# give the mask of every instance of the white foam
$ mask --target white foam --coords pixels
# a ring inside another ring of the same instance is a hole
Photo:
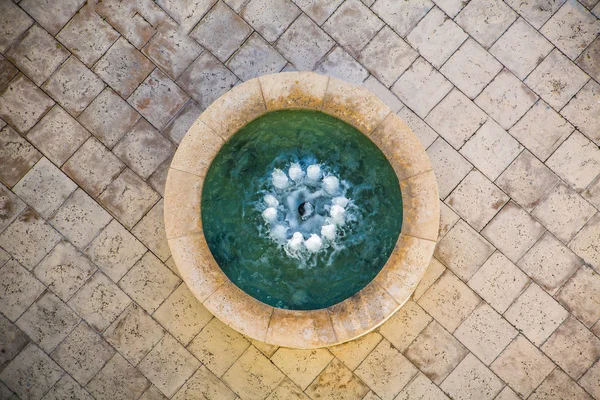
[[[288,187],[290,183],[288,178],[286,174],[281,170],[276,168],[272,173],[272,180],[273,186],[279,189],[284,189]]]
[[[323,243],[322,244],[322,240],[318,235],[314,234],[310,234],[312,235],[304,243],[306,247],[310,252],[314,253],[318,252],[321,248]]]
[[[269,222],[273,222],[277,220],[277,210],[271,206],[263,211],[262,215],[265,220]]]
[[[318,164],[314,164],[307,167],[307,177],[312,180],[316,181],[320,179],[321,175],[321,169],[319,165]]]
[[[323,225],[320,232],[323,237],[329,240],[334,240],[336,236],[336,226],[333,224],[326,224],[328,225]]]
[[[293,163],[290,167],[288,171],[289,177],[294,181],[299,181],[305,176],[305,172],[302,170],[301,166],[297,163]]]
[[[331,208],[330,210],[330,214],[332,222],[337,225],[343,225],[345,222],[345,210],[343,207],[334,204]]]
[[[292,251],[299,251],[302,247],[304,243],[303,235],[299,232],[295,232],[292,236],[292,238],[288,240],[288,245]]]
[[[331,195],[336,193],[338,190],[340,185],[339,180],[337,177],[333,176],[328,176],[323,179],[323,187],[327,193]]]
[[[345,208],[348,205],[349,199],[348,199],[344,196],[339,196],[332,199],[332,204],[337,205],[338,205]]]
[[[287,239],[287,232],[288,228],[282,225],[275,225],[275,226],[271,228],[270,233],[271,237],[275,240],[281,243],[285,243]]]
[[[279,204],[279,202],[276,197],[270,194],[268,194],[264,196],[264,200],[268,207],[277,207]]]

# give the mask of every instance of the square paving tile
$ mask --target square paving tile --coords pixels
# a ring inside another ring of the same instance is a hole
[[[5,53],[12,43],[14,43],[31,25],[34,21],[18,5],[13,2],[7,1],[0,3],[0,52]]]
[[[6,228],[26,207],[25,203],[5,186],[0,184],[0,232]],[[0,255],[0,265],[7,261],[10,256],[6,255],[4,257]]]
[[[272,362],[297,385],[302,389],[306,389],[311,382],[319,375],[328,364],[332,361],[333,357],[330,352],[325,349],[321,349],[305,350],[280,348],[271,358]]]
[[[600,394],[600,386],[597,385],[598,380],[600,377],[600,362],[596,362],[584,375],[579,381],[580,386],[588,390],[586,391],[597,398],[598,398]]]
[[[413,132],[417,137],[425,149],[430,147],[438,137],[437,133],[424,121],[408,108],[408,107],[404,107],[397,113],[404,122],[410,127]],[[366,84],[369,79],[364,83]]]
[[[24,268],[15,260],[11,258],[0,270],[0,304],[3,314],[12,321],[16,321],[23,312],[43,293],[45,289],[44,285],[40,282],[28,271]]]
[[[0,117],[22,134],[26,132],[54,105],[55,102],[23,75],[19,74],[11,82],[6,90],[0,94]]]
[[[471,354],[468,354],[450,375],[444,381],[440,387],[453,398],[466,398],[489,399],[494,399],[504,386],[503,382],[479,360]]]
[[[300,14],[301,10],[290,0],[276,0],[272,1],[264,0],[251,0],[240,13],[240,16],[246,20],[264,39],[271,43],[275,41]]]
[[[419,0],[407,2],[400,2],[393,0],[379,0],[372,6],[372,10],[402,37],[406,36],[429,11],[435,4],[429,0]]]
[[[0,91],[3,91],[5,87],[7,87],[9,83],[19,72],[17,68],[8,60],[4,57],[0,55]],[[5,124],[5,122],[1,122],[0,125],[2,128]]]
[[[575,271],[584,262],[550,233],[546,232],[542,237],[518,262],[518,266],[537,283],[550,294],[554,295],[558,290]]]
[[[60,30],[71,18],[85,2],[84,0],[62,0],[58,1],[46,0],[22,0],[19,5],[52,35],[56,35]]]
[[[571,277],[563,287],[557,297],[558,301],[563,305],[576,317],[585,325],[590,329],[600,318],[600,275],[595,272],[592,268],[584,265]]]
[[[52,250],[38,265],[34,270],[35,276],[42,282],[64,302],[68,301],[70,297],[76,293],[79,289],[93,274],[96,270],[95,266],[71,244],[65,241],[60,241]]]
[[[479,44],[474,40],[469,37],[463,44],[449,59],[440,70],[447,78],[471,99],[475,98],[502,69],[502,65]]]
[[[435,6],[418,24],[407,36],[407,41],[426,59],[436,68],[440,68],[445,62],[460,46],[463,42],[467,39],[468,35],[442,11]]]
[[[177,144],[180,143],[184,136],[192,125],[200,115],[204,109],[199,104],[192,100],[190,100],[182,109],[180,113],[172,120],[162,132],[162,134],[169,138],[173,142]],[[177,82],[181,86],[183,86],[181,80]],[[187,92],[194,98],[194,94]],[[234,78],[237,82],[237,78]]]
[[[179,24],[180,24],[185,32],[189,32],[206,12],[212,7],[216,0],[200,0],[192,3],[182,2],[175,0],[158,0],[157,4],[161,7]]]
[[[368,71],[360,64],[345,50],[341,47],[337,47],[326,56],[315,72],[325,75],[329,75],[351,83],[358,84],[360,85],[369,75]]]
[[[42,156],[38,151],[9,126],[5,126],[0,132],[0,163],[4,166],[0,171],[0,181],[6,186],[11,187],[19,181]]]
[[[597,81],[600,81],[600,38],[598,38],[592,42],[576,60],[577,65]]]
[[[561,110],[562,114],[584,134],[598,145],[600,145],[600,85],[592,80],[590,80],[576,96]]]
[[[547,165],[573,188],[578,191],[584,190],[596,177],[600,171],[600,149],[592,142],[576,130],[552,155],[547,161]]]
[[[600,239],[600,214],[596,214],[577,235],[569,245],[570,249],[580,256],[598,272],[600,272],[600,250],[597,244]]]
[[[164,205],[161,199],[142,219],[134,228],[131,232],[162,261],[165,262],[171,255],[166,236],[166,233],[164,223]]]
[[[311,399],[296,385],[289,379],[285,378],[275,389],[269,396],[267,399],[270,400],[282,400],[286,399],[305,400]],[[368,396],[362,399],[368,399]]]
[[[122,400],[134,398],[138,398],[150,386],[150,382],[135,368],[124,359],[121,355],[117,353],[110,360],[85,388],[97,399],[102,400]]]
[[[78,399],[81,400],[93,400],[93,397],[84,389],[72,378],[66,374],[45,394],[44,399],[45,400]]]
[[[371,75],[361,84],[373,93],[383,101],[392,111],[397,113],[404,106],[400,100],[386,87],[376,78],[372,75]]]
[[[201,366],[194,374],[172,398],[175,400],[181,400],[201,398],[208,399],[213,399],[233,400],[238,398],[234,392],[230,389],[204,366]]]
[[[413,294],[413,299],[418,300],[431,286],[443,273],[446,269],[446,267],[434,257],[433,257],[426,271],[418,285]]]
[[[31,129],[27,135],[27,139],[39,149],[49,159],[58,166],[63,165],[71,156],[87,139],[90,135],[88,131],[67,113],[64,109],[56,105],[42,118],[42,120]]]
[[[52,358],[74,378],[80,385],[85,386],[115,354],[115,350],[109,345],[90,327],[85,322],[81,322],[57,348],[52,354]]]
[[[383,338],[382,335],[375,331],[367,334],[357,339],[335,346],[327,348],[336,358],[344,363],[350,370],[354,371],[374,349]]]
[[[322,25],[331,15],[339,6],[344,0],[295,0],[296,5],[313,20],[319,25]],[[365,4],[369,6],[369,4]]]
[[[506,3],[516,11],[534,27],[539,30],[561,6],[566,0],[551,1],[543,0],[534,0],[525,2],[518,0],[506,0]]]
[[[268,43],[257,33],[253,33],[230,59],[227,63],[227,67],[231,69],[239,78],[245,81],[261,75],[280,72],[286,64],[286,61],[279,52]]]
[[[356,400],[363,399],[370,389],[348,369],[341,361],[334,359],[312,383],[305,392],[311,399],[320,398],[336,398],[340,400]]]
[[[44,218],[49,218],[65,201],[77,188],[76,184],[46,158],[42,158],[29,171],[14,187],[13,191],[39,214]]]
[[[421,332],[432,321],[432,317],[423,310],[420,305],[410,300],[379,328],[379,332],[396,348],[400,351],[403,352]],[[335,355],[348,365],[339,355],[334,352]],[[373,338],[374,346],[380,341],[375,342],[375,338]],[[349,346],[344,344],[340,346]]]
[[[472,0],[457,16],[455,19],[458,24],[484,47],[489,48],[513,22],[517,18],[517,14],[501,0],[494,0],[490,1],[482,0]]]
[[[0,372],[4,369],[14,357],[18,355],[21,351],[30,341],[26,334],[21,331],[17,326],[1,314],[0,315]],[[4,394],[3,393],[0,389],[0,394]]]
[[[395,400],[428,399],[439,399],[443,400],[449,398],[432,382],[423,373],[418,373],[416,377],[399,393]],[[365,396],[365,400],[376,400],[379,398],[375,397],[369,399]]]
[[[550,374],[529,398],[533,400],[570,398],[571,399],[591,399],[586,392],[563,372],[557,368]]]

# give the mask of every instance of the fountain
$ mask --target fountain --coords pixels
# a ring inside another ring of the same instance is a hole
[[[254,339],[275,345],[298,348],[317,348],[341,343],[358,337],[374,329],[390,317],[411,295],[429,264],[438,235],[439,213],[437,186],[430,162],[419,141],[402,120],[366,89],[329,77],[307,72],[261,76],[237,86],[212,104],[190,128],[175,155],[169,171],[165,193],[165,223],[169,245],[179,272],[194,295],[216,316],[231,327]]]

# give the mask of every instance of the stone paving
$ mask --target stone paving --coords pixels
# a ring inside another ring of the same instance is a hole
[[[0,399],[367,399],[600,399],[600,2],[596,0],[344,0],[97,0],[0,0]],[[204,108],[234,85],[262,74],[294,70],[312,70],[366,86],[387,102],[413,129],[427,149],[438,179],[442,210],[441,237],[433,261],[412,299],[380,329],[358,340],[333,348],[305,351],[277,348],[249,340],[228,328],[198,303],[178,276],[164,236],[162,195],[167,168],[179,141]]]

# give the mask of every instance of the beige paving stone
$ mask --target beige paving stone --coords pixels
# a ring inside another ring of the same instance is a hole
[[[296,385],[289,379],[285,378],[275,389],[267,398],[267,400],[309,400],[309,397]]]
[[[195,373],[172,398],[175,400],[191,400],[200,398],[203,399],[215,399],[232,400],[237,398],[234,392],[229,389],[226,385],[208,370],[205,366],[201,366]]]
[[[234,391],[245,399],[262,399],[269,395],[279,384],[284,379],[284,374],[277,369],[274,364],[259,352],[254,346],[250,346],[246,351],[223,376],[223,381]]]
[[[600,133],[599,135],[600,119],[599,115],[600,105],[598,102],[600,98],[600,85],[592,80],[590,80],[576,96],[566,105],[562,111],[562,115],[569,119],[578,129],[597,144],[600,144]]]
[[[63,0],[58,2],[48,1],[49,0],[39,1],[25,0],[20,2],[20,6],[52,35],[56,35],[60,30],[71,18],[83,4],[84,0]]]
[[[336,346],[330,347],[328,349],[336,358],[344,363],[350,370],[354,371],[379,343],[382,339],[382,335],[376,332],[371,332],[359,338]]]
[[[441,9],[449,16],[453,18],[463,9],[466,4],[459,0],[434,0],[435,4]]]
[[[527,78],[524,82],[546,101],[546,102],[557,110],[559,110],[580,90],[589,79],[588,75],[584,72],[559,51],[555,48],[537,67]]]
[[[164,336],[165,330],[140,307],[132,302],[106,330],[103,334],[104,339],[109,343],[133,365],[137,365]]]
[[[410,300],[379,328],[379,332],[399,351],[403,352],[432,320],[432,317],[425,312],[418,304]]]
[[[520,334],[504,351],[494,362],[491,366],[491,370],[495,373],[511,387],[516,393],[525,398],[539,385],[554,368],[552,361],[522,336]]]
[[[171,156],[162,163],[148,179],[147,181],[153,189],[157,191],[159,195],[164,197],[164,194],[168,172],[172,160]]]
[[[24,11],[13,2],[2,2],[0,5],[0,52],[4,53],[16,39],[20,37],[29,27],[34,22],[32,18],[27,15]]]
[[[181,342],[186,345],[192,340],[213,317],[213,316],[194,296],[190,291],[185,283],[182,283],[165,301],[154,314],[154,318],[160,323]]]
[[[11,258],[0,270],[0,304],[2,312],[5,316],[14,323],[24,311],[43,293],[45,289],[42,283],[37,280],[31,273],[24,268],[15,260]]]
[[[105,228],[90,244],[85,250],[85,253],[103,272],[115,282],[119,281],[126,273],[142,256],[146,252],[146,248],[130,233],[120,224],[116,220],[112,220]]]
[[[390,0],[379,0],[372,7],[373,11],[379,15],[392,29],[402,36],[406,36],[429,11],[434,5],[430,0],[419,0],[411,2],[403,3]]]
[[[171,254],[167,242],[164,224],[163,201],[161,199],[142,219],[131,232],[160,259],[164,262],[169,258]]]
[[[38,25],[33,25],[23,36],[19,42],[12,47],[5,53],[6,57],[14,64],[37,85],[41,85],[69,56],[69,52],[63,48],[51,35]]]
[[[600,386],[596,384],[600,378],[600,362],[597,361],[584,375],[580,378],[579,383],[586,391],[596,398],[600,397]]]
[[[545,36],[565,54],[573,60],[593,41],[600,31],[600,21],[596,18],[578,2],[567,1],[563,5],[541,29],[540,32]]]
[[[490,47],[512,23],[517,18],[517,14],[503,2],[498,0],[491,1],[473,0],[459,13],[455,19],[458,24],[468,33],[482,45],[486,48]]]
[[[404,107],[397,113],[404,122],[410,127],[413,132],[417,137],[423,146],[426,150],[436,140],[438,136],[436,132],[419,117],[407,107]]]
[[[535,283],[532,283],[507,310],[503,316],[510,322],[534,344],[540,346],[569,315],[567,311],[549,295]]]
[[[196,24],[200,19],[211,7],[215,2],[215,0],[203,0],[188,4],[172,0],[158,0],[157,4],[161,7],[182,27],[185,32],[189,32]]]
[[[509,199],[506,195],[482,174],[476,170],[472,170],[465,178],[447,198],[446,203],[472,226],[478,231],[484,228],[487,224]]]
[[[497,311],[500,313],[504,313],[518,295],[526,288],[530,281],[526,275],[518,268],[505,256],[499,252],[495,252],[483,265],[468,282],[468,285]]]
[[[52,358],[81,385],[85,386],[115,354],[115,350],[108,344],[90,327],[85,322],[81,322],[57,348],[51,354]]]
[[[319,25],[322,25],[331,15],[339,6],[344,0],[296,0],[295,2],[297,6],[313,20]],[[370,6],[369,3],[365,5]],[[231,1],[227,2],[230,3]]]
[[[136,369],[124,359],[121,355],[117,353],[111,359],[85,388],[97,399],[104,400],[121,400],[137,398],[150,386],[150,382]]]
[[[76,189],[77,185],[72,181],[46,158],[44,157],[36,163],[22,179],[13,187],[13,191],[39,214],[44,218],[48,218],[56,212],[56,211]]]
[[[39,149],[49,159],[59,167],[63,165],[83,143],[87,140],[90,135],[88,131],[67,113],[64,109],[56,104],[42,119],[42,120],[31,129],[27,135],[27,139]]]
[[[494,360],[506,347],[518,333],[507,321],[490,306],[485,303],[481,303],[473,312],[457,329],[454,333],[455,337],[459,340],[484,363],[489,366]]]
[[[546,227],[551,232],[564,243],[568,243],[587,222],[594,216],[596,209],[571,188],[563,183],[558,183],[550,192],[538,205],[531,214]]]
[[[486,114],[480,109],[469,99],[457,89],[455,88],[431,111],[425,120],[434,129],[457,150],[461,148],[466,141],[486,122],[487,118]]]
[[[518,262],[518,266],[538,284],[550,294],[554,295],[573,273],[582,265],[583,261],[550,233],[546,232],[540,239]]]
[[[100,272],[96,272],[96,274],[83,286],[81,290],[72,297],[68,303],[70,307],[98,332],[104,331],[123,311],[128,306],[131,301],[128,296],[105,276]]]
[[[473,39],[469,38],[463,44],[450,58],[442,67],[440,70],[448,79],[470,98],[474,99],[502,69],[502,65]]]
[[[516,11],[534,27],[539,30],[544,24],[560,7],[566,0],[551,1],[545,0],[537,0],[525,2],[514,0],[507,0],[506,3]]]
[[[330,352],[324,349],[301,350],[295,349],[279,348],[275,354],[271,357],[271,361],[289,378],[304,391],[332,360],[333,358]]]
[[[99,197],[100,203],[105,207],[127,228],[131,229],[142,217],[157,201],[160,197],[156,192],[129,169],[125,169],[106,189]]]
[[[38,347],[31,342],[0,374],[0,379],[22,399],[39,399],[59,380],[65,372],[55,363]]]
[[[213,373],[220,378],[246,350],[251,345],[246,338],[226,325],[217,318],[213,318],[192,341],[186,348]]]
[[[344,81],[360,85],[369,75],[368,71],[361,65],[345,50],[341,47],[337,47],[325,57],[321,63],[314,71],[320,74],[332,76]]]
[[[92,4],[88,4],[80,9],[75,15],[58,34],[56,37],[62,44],[86,65],[90,67],[103,55],[118,38],[119,34],[103,19],[96,13]]]
[[[514,392],[510,387],[510,386],[506,385],[502,391],[500,392],[496,398],[496,400],[519,400],[523,398],[521,397]]]
[[[552,155],[547,161],[547,165],[573,188],[578,191],[584,190],[596,177],[600,172],[600,149],[579,132],[575,131]]]
[[[418,53],[412,48],[396,33],[388,26],[384,26],[362,50],[359,55],[358,60],[376,77],[387,87],[391,86],[397,79],[412,63],[418,57]]]
[[[275,73],[281,71],[286,64],[286,60],[267,42],[258,34],[255,32],[246,40],[242,46],[229,60],[226,65],[230,69],[240,78],[244,81],[266,74]]]
[[[26,334],[21,331],[18,327],[7,319],[7,318],[0,314],[0,370],[4,369],[14,357],[18,355],[21,351],[30,341]],[[2,394],[1,390],[0,394]]]
[[[78,116],[100,92],[104,89],[105,85],[103,81],[99,78],[74,56],[70,56],[42,86],[42,89],[47,93],[74,117]]]
[[[525,210],[529,212],[536,207],[548,191],[552,189],[559,181],[558,177],[548,168],[527,150],[523,150],[508,168],[496,179],[495,183]]]
[[[548,356],[572,378],[577,381],[600,356],[600,340],[588,330],[575,317],[570,316],[554,333],[544,344],[541,348],[544,353]]]
[[[93,397],[84,389],[72,378],[66,374],[45,394],[44,399],[47,400],[76,399],[85,400],[93,400]]]
[[[600,62],[598,61],[600,58],[600,41],[597,37],[576,60],[577,65],[593,78],[597,81],[600,81]]]
[[[558,301],[563,305],[576,317],[590,329],[600,318],[600,275],[595,273],[593,269],[587,266],[583,265],[569,280],[563,287],[557,297]]]
[[[454,370],[444,381],[440,387],[453,398],[470,399],[493,399],[502,389],[504,385],[502,381],[480,361],[472,354],[468,354]]]
[[[78,118],[78,121],[105,145],[111,149],[121,138],[139,119],[140,115],[116,93],[107,87],[87,108]]]
[[[581,193],[583,197],[598,209],[600,209],[600,175]]]
[[[358,400],[363,398],[369,392],[369,388],[340,361],[335,358],[312,383],[305,392],[311,399],[320,398],[335,398],[341,400]]]
[[[533,245],[541,236],[544,232],[544,227],[537,222],[526,212],[512,201],[505,205],[502,209],[482,231],[482,235],[514,262],[518,261]]]
[[[419,372],[416,376],[398,395],[394,400],[418,400],[433,399],[442,400],[449,399],[441,389],[440,389],[423,374]]]
[[[429,157],[435,173],[438,184],[440,199],[446,198],[452,191],[474,167],[457,151],[452,148],[446,141],[441,138],[437,138],[433,144],[426,150]]]
[[[18,69],[8,60],[4,57],[0,55],[0,91],[2,91],[7,87],[10,82],[18,73]],[[7,124],[4,122],[0,122],[0,127],[5,127],[3,126]]]
[[[504,68],[475,100],[476,104],[485,111],[505,129],[512,127],[529,109],[538,99],[537,95],[526,86],[511,73]]]
[[[356,56],[375,35],[383,27],[384,23],[366,6],[358,0],[348,0],[341,4],[322,26],[325,31],[339,44],[347,49],[352,54]]]
[[[22,134],[26,132],[54,105],[54,101],[32,83],[28,78],[21,74],[19,74],[12,80],[7,88],[0,95],[0,117]]]
[[[553,48],[552,44],[522,18],[519,18],[494,44],[490,49],[490,53],[493,55],[521,80],[525,79],[529,74],[548,54]]]
[[[432,259],[424,275],[418,285],[413,294],[413,299],[418,300],[431,286],[443,273],[447,268],[433,256]]]
[[[467,280],[472,277],[494,251],[493,246],[481,236],[465,222],[461,220],[455,224],[453,228],[446,235],[437,246],[434,254],[436,258],[463,280]]]
[[[169,138],[173,142],[177,144],[180,143],[184,136],[192,125],[200,115],[203,110],[199,104],[192,100],[190,100],[182,109],[180,113],[172,120],[162,132],[162,134]],[[181,84],[181,80],[177,83]],[[191,94],[193,98],[195,96]]]
[[[163,395],[157,387],[153,385],[151,385],[144,393],[139,399],[140,400],[163,400],[167,399],[167,397]]]
[[[417,368],[436,384],[440,384],[468,353],[468,350],[449,333],[437,322],[434,321],[428,325],[411,345],[404,354]]]
[[[121,36],[94,66],[92,70],[110,86],[114,90],[124,98],[128,98],[134,91],[139,84],[151,73],[154,68],[153,64],[141,53],[125,39]]]
[[[401,354],[391,343],[384,339],[377,346],[361,364],[355,372],[382,400],[393,399],[412,378],[416,375],[418,371],[412,363]]]
[[[277,346],[269,344],[255,340],[252,339],[251,342],[256,348],[268,358],[272,357],[272,356],[279,348],[279,346]]]
[[[0,132],[0,163],[4,166],[0,171],[0,181],[10,188],[18,182],[42,156],[38,151],[9,126],[5,126]]]
[[[332,48],[335,42],[317,25],[309,18],[302,13],[281,36],[276,44],[277,50],[299,70],[312,70],[323,56]]]
[[[2,248],[10,254],[24,267],[31,271],[61,239],[60,235],[33,210],[27,207],[0,235],[0,241]]]
[[[272,2],[268,2],[265,0],[251,0],[239,14],[244,19],[269,42],[273,43],[300,14],[301,10],[290,0],[279,0]]]
[[[361,84],[366,88],[373,93],[387,105],[392,111],[396,113],[402,109],[404,105],[402,103],[390,90],[381,83],[372,75],[371,75]]]
[[[419,117],[424,118],[446,95],[452,88],[452,84],[442,75],[438,72],[426,61],[422,58],[418,58],[411,66],[394,84],[391,89],[401,101],[413,110]]]
[[[552,399],[572,399],[591,400],[592,398],[580,387],[563,372],[560,369],[556,368],[535,391],[529,398],[533,400]]]

